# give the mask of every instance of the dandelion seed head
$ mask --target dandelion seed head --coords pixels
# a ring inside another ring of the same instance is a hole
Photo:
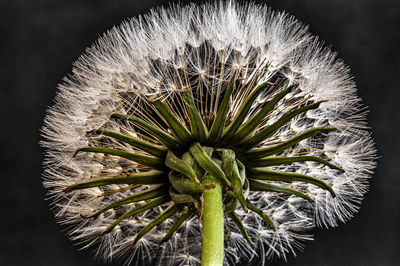
[[[265,260],[275,256],[283,258],[301,248],[304,240],[312,240],[311,230],[317,226],[331,227],[351,219],[368,188],[368,181],[375,166],[376,151],[365,121],[366,111],[356,93],[356,88],[347,66],[316,37],[308,33],[307,27],[290,15],[254,3],[238,4],[234,0],[212,4],[179,6],[154,9],[145,15],[130,19],[108,31],[75,62],[72,72],[59,86],[55,103],[48,111],[42,130],[45,139],[42,144],[47,150],[43,178],[59,223],[69,225],[69,237],[83,248],[96,246],[96,256],[106,261],[124,259],[127,264],[138,265],[155,262],[165,265],[199,265],[202,227],[198,217],[194,216],[184,222],[172,236],[170,240],[159,247],[160,241],[176,219],[176,214],[155,227],[139,241],[135,250],[128,249],[134,238],[145,226],[166,209],[166,205],[142,212],[123,220],[108,234],[100,235],[124,213],[136,206],[143,206],[145,200],[107,210],[94,219],[82,219],[117,201],[151,187],[115,184],[62,193],[64,189],[72,184],[145,171],[145,167],[114,155],[95,153],[76,153],[77,149],[92,145],[140,154],[146,154],[132,145],[101,135],[91,135],[87,132],[101,127],[158,145],[159,141],[141,128],[127,123],[110,119],[111,114],[136,115],[147,123],[166,132],[172,133],[151,102],[159,98],[169,107],[175,117],[188,128],[188,111],[183,105],[182,91],[192,89],[195,103],[206,125],[210,126],[228,84],[233,79],[240,78],[239,88],[233,93],[227,116],[227,125],[240,111],[243,103],[257,87],[265,82],[277,83],[286,77],[287,85],[275,90],[273,86],[259,94],[249,110],[244,122],[249,121],[272,99],[288,86],[298,84],[297,88],[283,96],[254,130],[255,134],[277,122],[289,112],[303,106],[321,101],[319,107],[291,119],[257,147],[267,147],[285,142],[309,128],[334,126],[338,130],[322,136],[306,138],[278,154],[285,157],[316,156],[342,168],[341,172],[316,162],[299,161],[289,165],[271,166],[267,169],[312,176],[330,185],[336,193],[335,199],[326,189],[296,180],[291,183],[272,181],[276,185],[297,190],[312,198],[315,204],[295,195],[272,192],[250,192],[248,199],[272,219],[275,229],[268,228],[262,218],[254,212],[246,213],[238,208],[237,213],[255,245],[248,244],[231,220],[225,220],[225,227],[230,229],[230,241],[225,251],[224,265],[231,265],[247,259],[259,259],[263,265]]]

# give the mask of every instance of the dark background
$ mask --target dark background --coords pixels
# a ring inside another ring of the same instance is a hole
[[[39,131],[47,106],[52,104],[58,82],[71,71],[72,63],[100,34],[129,17],[145,13],[151,8],[162,4],[166,5],[168,1],[103,0],[44,1],[20,1],[0,1],[1,22],[0,59],[0,109],[1,113],[0,132],[0,154],[1,160],[0,177],[1,212],[0,217],[0,265],[96,265],[90,251],[80,251],[64,236],[63,227],[57,224],[45,200],[45,192],[41,184],[41,162],[43,158],[43,151],[38,144],[40,137]],[[399,150],[400,94],[399,81],[400,60],[399,51],[400,1],[332,0],[327,1],[315,0],[306,1],[270,0],[265,2],[277,9],[285,10],[310,26],[310,30],[333,48],[351,69],[359,89],[358,93],[370,110],[368,121],[372,129],[380,157],[379,164],[361,209],[350,222],[337,228],[315,231],[315,241],[307,242],[305,252],[298,252],[298,258],[291,255],[287,264],[281,260],[274,261],[270,265],[400,265],[400,178],[399,174],[400,154]]]

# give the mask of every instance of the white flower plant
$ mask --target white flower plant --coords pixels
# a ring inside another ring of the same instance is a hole
[[[48,190],[59,223],[68,225],[70,238],[84,247],[97,246],[96,256],[108,261],[124,258],[126,263],[136,265],[156,264],[165,265],[233,265],[241,261],[257,258],[263,263],[273,256],[283,257],[301,247],[303,241],[312,239],[311,230],[317,226],[332,227],[351,218],[367,190],[368,182],[375,164],[375,148],[365,122],[365,110],[356,94],[356,89],[346,66],[296,19],[284,13],[273,11],[268,7],[251,3],[242,5],[229,1],[212,4],[179,6],[154,10],[148,14],[125,22],[107,32],[75,62],[72,74],[59,85],[55,104],[48,111],[42,130],[45,139],[41,144],[47,148],[43,183]]]

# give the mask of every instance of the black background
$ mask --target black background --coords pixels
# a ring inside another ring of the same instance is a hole
[[[166,5],[169,1],[102,0],[44,1],[20,1],[0,1],[1,18],[0,63],[1,67],[0,122],[0,154],[1,160],[0,177],[1,212],[0,217],[0,265],[96,265],[90,251],[80,251],[64,236],[63,227],[56,224],[45,198],[45,192],[41,184],[41,163],[44,151],[37,145],[40,138],[39,132],[47,105],[52,104],[58,82],[71,71],[72,63],[100,34],[129,17],[145,13],[151,8],[161,5]],[[272,0],[264,1],[276,9],[285,10],[310,26],[310,30],[333,48],[351,69],[359,89],[358,93],[370,110],[368,121],[372,129],[380,157],[379,164],[361,209],[350,222],[333,229],[315,231],[315,241],[307,242],[305,252],[299,252],[297,257],[289,255],[288,264],[281,260],[272,261],[270,265],[400,265],[400,185],[399,166],[400,90],[399,86],[400,64],[399,47],[400,1],[332,0],[327,1],[315,0],[303,1]]]

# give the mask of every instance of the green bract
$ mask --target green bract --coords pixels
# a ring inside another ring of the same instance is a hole
[[[187,124],[182,123],[171,110],[172,106],[167,105],[160,99],[153,100],[151,106],[168,127],[168,131],[150,124],[137,116],[115,113],[109,118],[133,125],[157,141],[126,135],[103,127],[88,131],[88,136],[96,135],[110,138],[121,143],[135,148],[134,152],[121,149],[114,149],[98,146],[94,143],[86,147],[78,149],[75,153],[82,152],[98,153],[119,157],[143,166],[142,170],[129,174],[118,175],[74,184],[66,188],[64,192],[114,184],[141,185],[151,186],[142,191],[114,202],[83,218],[95,219],[107,210],[119,208],[124,205],[136,202],[143,203],[131,209],[125,208],[125,212],[102,232],[100,236],[110,232],[125,219],[144,211],[169,203],[169,207],[165,210],[138,233],[132,244],[133,249],[140,239],[153,228],[178,212],[179,214],[160,244],[168,241],[181,224],[194,215],[203,219],[203,246],[204,264],[211,260],[222,263],[223,254],[205,254],[223,243],[223,213],[231,219],[248,242],[253,243],[236,211],[241,208],[246,212],[250,210],[259,215],[268,227],[275,229],[273,219],[253,204],[248,197],[250,191],[261,191],[294,195],[312,202],[312,197],[300,191],[283,186],[279,182],[301,181],[325,189],[335,196],[334,191],[330,185],[316,178],[302,174],[272,170],[264,167],[287,165],[298,162],[311,161],[325,165],[335,170],[344,172],[341,167],[334,165],[322,158],[315,156],[299,156],[285,157],[285,150],[310,137],[320,134],[326,134],[337,129],[330,127],[322,127],[310,128],[299,134],[279,143],[257,147],[269,138],[294,117],[304,114],[309,110],[318,108],[321,102],[297,105],[294,109],[289,110],[271,124],[256,130],[262,120],[273,111],[278,102],[290,93],[298,89],[297,85],[288,85],[287,79],[283,79],[277,84],[266,82],[254,88],[234,117],[227,118],[232,94],[245,86],[239,78],[230,82],[220,97],[221,101],[217,111],[212,119],[205,120],[201,113],[191,90],[183,87],[180,97],[188,116]],[[273,98],[263,104],[258,112],[249,119],[245,119],[258,96],[266,90],[280,91]]]

